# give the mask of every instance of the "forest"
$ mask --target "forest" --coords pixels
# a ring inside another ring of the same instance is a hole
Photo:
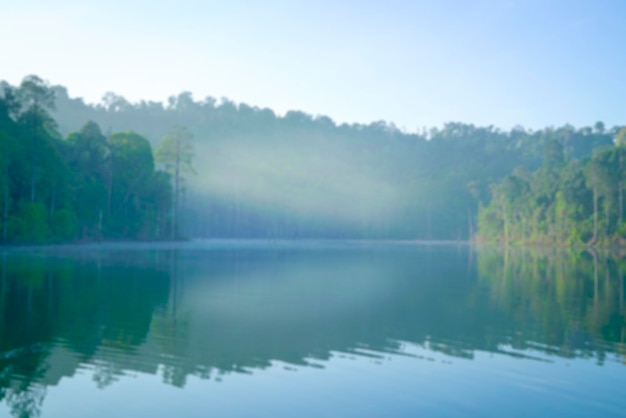
[[[114,93],[107,93],[98,104],[71,97],[66,87],[50,85],[36,76],[29,76],[18,86],[0,83],[0,169],[2,242],[43,242],[194,237],[252,238],[324,238],[466,240],[598,245],[618,242],[623,233],[622,165],[621,144],[614,141],[625,131],[599,123],[578,129],[570,125],[533,130],[518,126],[509,129],[452,122],[436,128],[417,128],[413,133],[384,121],[361,124],[337,123],[327,116],[291,111],[279,116],[270,109],[209,97],[197,101],[188,91],[169,98],[166,103],[145,101],[133,103]]]
[[[482,209],[479,215],[479,239],[509,243],[524,243],[577,246],[621,246],[626,242],[626,226],[624,222],[624,186],[626,178],[626,128],[621,128],[615,135],[615,142],[599,148],[591,155],[583,156],[568,155],[565,141],[552,140],[545,145],[543,165],[532,172],[522,167],[517,168],[503,179],[492,186],[492,197],[490,203]]]
[[[174,225],[172,215],[173,193],[171,177],[166,170],[157,170],[151,144],[145,137],[129,130],[104,135],[98,125],[92,121],[86,121],[81,128],[62,136],[52,115],[55,105],[54,91],[46,82],[35,76],[28,76],[18,87],[4,86],[0,104],[0,243],[27,243],[72,242],[110,240],[148,240],[172,237]],[[168,140],[164,140],[163,154],[167,154]]]

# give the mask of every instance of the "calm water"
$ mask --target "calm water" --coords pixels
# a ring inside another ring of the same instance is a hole
[[[197,242],[175,245],[130,245],[8,250],[0,253],[0,416],[85,417],[344,416],[624,416],[626,412],[626,336],[624,276],[626,263],[602,254],[473,249],[465,246],[346,243]]]

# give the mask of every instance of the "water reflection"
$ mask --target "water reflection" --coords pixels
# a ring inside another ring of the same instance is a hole
[[[626,353],[625,339],[626,333],[624,302],[624,273],[626,269],[626,261],[622,254],[599,253],[593,250],[574,252],[559,250],[533,251],[529,250],[505,251],[493,251],[485,250],[480,253],[479,270],[479,279],[489,290],[492,305],[514,320],[514,328],[509,330],[510,344],[519,349],[536,348],[546,353],[567,357],[595,357],[600,365],[605,361],[607,354],[616,353],[623,357]]]
[[[550,361],[553,356],[595,358],[599,365],[611,360],[622,361],[625,352],[624,285],[623,276],[626,266],[619,256],[592,252],[475,250],[467,247],[445,246],[374,246],[252,247],[202,248],[197,245],[175,248],[114,249],[54,249],[3,253],[0,287],[0,400],[8,405],[15,416],[36,416],[41,410],[48,388],[79,373],[89,373],[97,387],[104,388],[135,372],[157,375],[167,384],[184,387],[189,376],[219,380],[231,373],[250,373],[278,362],[305,367],[325,367],[326,361],[339,353],[376,357],[391,353],[410,354],[407,343],[452,358],[473,359],[478,352],[496,353],[530,361]]]

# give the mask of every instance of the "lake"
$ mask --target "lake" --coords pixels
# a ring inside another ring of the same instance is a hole
[[[217,416],[274,417],[553,416],[624,416],[626,412],[626,335],[624,275],[626,264],[618,255],[587,251],[501,249],[442,243],[196,241],[185,243],[98,245],[0,249],[0,416],[85,417],[196,417]]]

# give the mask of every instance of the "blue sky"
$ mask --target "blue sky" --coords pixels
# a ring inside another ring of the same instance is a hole
[[[384,119],[411,132],[422,126],[438,126],[450,120],[507,128],[519,124],[532,128],[569,123],[582,127],[603,119],[609,126],[626,124],[626,2],[622,0],[439,0],[370,2],[324,1],[202,1],[198,0],[154,1],[0,0],[0,77],[16,85],[24,75],[35,73],[55,84],[67,85],[71,95],[84,97],[89,102],[98,101],[106,91],[113,91],[131,100],[163,100],[182,91],[191,91],[196,99],[225,96],[237,102],[271,108],[281,113],[291,109],[327,115],[339,122],[368,122]]]

